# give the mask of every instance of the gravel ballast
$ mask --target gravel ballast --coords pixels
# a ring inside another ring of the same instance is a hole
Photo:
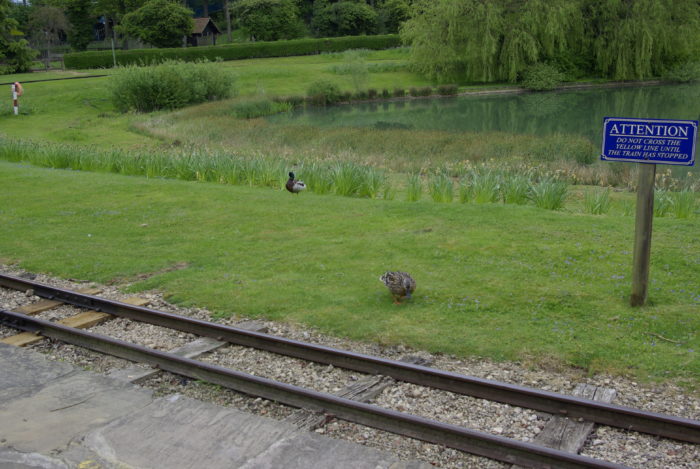
[[[323,335],[311,329],[291,324],[263,322],[270,334],[397,360],[410,355],[430,360],[433,368],[561,393],[570,394],[578,383],[586,383],[616,389],[615,404],[700,420],[700,398],[670,383],[656,384],[641,384],[623,377],[601,375],[589,376],[578,370],[569,369],[557,370],[538,369],[513,362],[495,362],[483,359],[435,355],[401,346],[385,346],[350,341]],[[405,383],[395,383],[388,386],[373,403],[379,406],[531,443],[549,419],[548,414]],[[360,373],[228,344],[197,359],[251,374],[328,393],[335,393],[366,376]],[[596,425],[580,454],[640,468],[700,468],[700,446]],[[332,420],[315,432],[388,451],[405,459],[420,459],[442,468],[500,468],[506,465],[453,450],[343,421]],[[139,384],[152,389],[159,395],[178,394],[281,420],[296,412],[293,408],[173,374],[162,372]],[[116,317],[89,330],[164,351],[181,346],[195,339],[194,335]],[[113,369],[133,366],[131,362],[51,340],[45,340],[30,347],[46,354],[52,359],[65,361],[96,372],[106,373]],[[92,287],[100,288],[102,297],[121,300],[134,295],[121,293],[116,287],[90,284],[46,277],[38,274],[35,281],[69,289]],[[155,291],[137,295],[150,301],[149,307],[210,321],[210,314],[201,308],[182,308],[169,304]],[[40,299],[31,293],[0,288],[0,307],[11,310]],[[41,313],[37,316],[54,322],[79,311],[69,306],[62,306]],[[0,272],[12,275],[29,275],[10,266],[0,265]],[[0,326],[0,338],[16,334],[16,330]],[[233,325],[247,319],[238,317],[217,322]]]

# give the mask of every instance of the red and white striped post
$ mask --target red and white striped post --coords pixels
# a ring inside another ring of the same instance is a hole
[[[12,92],[13,102],[14,115],[18,115],[19,112],[18,97],[22,95],[23,90],[21,84],[18,82],[16,82],[11,85]]]

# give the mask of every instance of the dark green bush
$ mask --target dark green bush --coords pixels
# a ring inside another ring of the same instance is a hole
[[[338,85],[327,80],[318,80],[311,83],[307,89],[307,97],[311,99],[311,104],[318,105],[327,105],[334,104],[340,101],[341,95]]]
[[[181,48],[120,50],[116,52],[117,65],[145,65],[161,63],[170,60],[178,60],[186,62],[193,62],[201,60],[236,60],[253,58],[310,55],[328,52],[340,52],[351,49],[370,49],[375,50],[399,47],[401,43],[398,35],[383,35],[379,36],[354,36],[330,38],[308,38],[266,42],[262,41],[211,46]],[[109,68],[113,66],[112,51],[88,51],[65,54],[64,61],[66,68],[76,69]]]
[[[437,93],[440,95],[447,96],[456,95],[458,92],[458,86],[453,84],[448,84],[444,85],[439,85],[437,89]]]
[[[367,95],[369,99],[376,99],[378,95],[378,91],[375,89],[371,88],[367,90]]]
[[[363,2],[349,1],[342,1],[323,5],[318,7],[314,6],[315,11],[310,24],[315,36],[335,36],[369,34],[376,33],[378,16],[377,12],[369,5]]]
[[[415,97],[419,96],[419,89],[416,87],[412,87],[410,88],[409,89],[409,95]]]
[[[555,89],[564,80],[564,75],[554,66],[544,63],[539,63],[529,67],[524,74],[522,85],[529,90],[538,91],[543,91]]]
[[[405,95],[405,89],[401,88],[395,88],[393,91],[393,96],[396,97],[404,97]]]
[[[344,91],[346,92],[342,92],[340,97],[340,101],[344,102],[348,102],[351,101],[353,94],[352,96],[352,92],[348,91]]]
[[[368,98],[368,94],[366,90],[359,90],[354,94],[353,99],[358,100],[365,100]]]
[[[387,89],[383,89],[381,93],[382,98],[388,99],[387,98],[391,97],[391,92]]]
[[[161,109],[174,109],[188,105],[207,101],[228,98],[235,93],[233,75],[212,63],[194,63],[168,62],[156,66],[146,67],[125,67],[115,74],[110,82],[112,89],[112,99],[117,109],[123,112],[133,110],[139,112],[149,112]]]
[[[432,95],[433,92],[432,87],[428,86],[424,87],[422,87],[418,89],[418,96],[428,96]]]
[[[234,3],[234,14],[240,24],[249,34],[257,40],[268,41],[296,38],[303,35],[304,27],[297,3],[293,0],[240,0]]]

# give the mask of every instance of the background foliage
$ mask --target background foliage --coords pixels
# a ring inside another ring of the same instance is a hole
[[[680,64],[697,59],[700,42],[700,9],[696,0],[644,0],[632,1],[610,0],[419,0],[412,5],[411,17],[403,26],[401,32],[403,40],[412,46],[412,62],[415,69],[435,80],[443,82],[456,81],[463,82],[518,81],[528,67],[540,63],[546,63],[572,76],[595,75],[617,80],[643,79],[662,75],[666,71]]]
[[[176,47],[183,44],[183,38],[191,33],[193,26],[192,14],[191,10],[169,0],[149,0],[140,8],[124,16],[121,27],[122,31],[156,47]]]

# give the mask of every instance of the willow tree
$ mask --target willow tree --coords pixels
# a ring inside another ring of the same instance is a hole
[[[509,2],[506,12],[506,25],[499,57],[500,77],[513,83],[527,67],[538,62],[552,62],[558,64],[571,50],[577,53],[584,36],[583,18],[577,2],[570,0],[522,0],[517,2]]]
[[[591,48],[595,63],[596,72],[613,79],[641,79],[660,75],[672,66],[693,59],[693,53],[697,53],[700,23],[700,10],[697,0],[636,0],[632,2],[625,0],[584,0],[583,10],[588,22],[588,30],[591,37]]]
[[[497,2],[474,0],[420,0],[413,5],[412,17],[403,24],[400,32],[403,41],[411,45],[411,62],[414,69],[432,79],[440,82],[457,81],[491,81],[497,78],[499,45],[503,34],[502,8]]]
[[[700,58],[700,6],[697,0],[420,0],[413,4],[411,19],[405,23],[401,31],[403,40],[412,46],[411,56],[414,69],[437,81],[490,81],[499,80],[516,81],[529,66],[544,62],[572,75],[596,74],[615,79],[639,79],[660,75],[675,65]]]

